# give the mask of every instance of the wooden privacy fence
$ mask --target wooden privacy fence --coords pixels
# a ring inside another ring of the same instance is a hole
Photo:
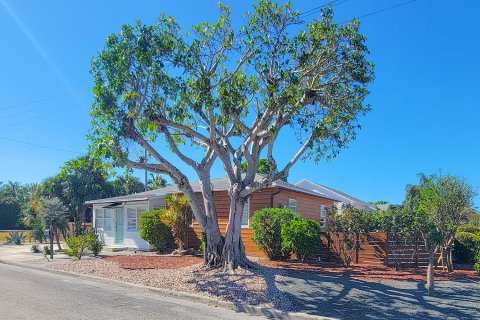
[[[373,232],[362,239],[362,243],[359,250],[354,253],[352,259],[352,264],[395,266],[409,267],[428,266],[428,254],[425,249],[423,243],[410,243],[403,241],[398,237],[393,234],[389,234],[381,232]],[[321,238],[322,242],[320,250],[320,259],[327,261],[341,261],[346,259],[347,253],[342,239],[332,232],[328,237],[326,233],[322,233]]]

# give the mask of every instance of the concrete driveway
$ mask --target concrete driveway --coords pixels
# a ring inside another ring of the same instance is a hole
[[[436,281],[436,297],[427,297],[424,282],[402,281],[367,282],[346,277],[312,273],[301,273],[291,272],[286,276],[277,277],[276,285],[278,289],[288,295],[295,307],[295,311],[301,311],[311,314],[342,319],[480,319],[480,283],[472,280],[456,281]]]

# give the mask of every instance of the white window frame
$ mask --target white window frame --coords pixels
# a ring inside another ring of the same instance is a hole
[[[324,226],[326,225],[327,215],[327,210],[326,205],[322,205],[324,204],[320,205],[320,222],[322,226]]]
[[[242,215],[241,228],[249,228],[250,216],[250,197],[248,197],[247,200],[244,205]],[[245,216],[247,220],[247,224],[244,224],[244,220]]]
[[[108,217],[105,216],[106,210],[103,208],[96,208],[95,211],[95,229],[100,228],[104,231],[111,231],[112,229],[112,216]],[[107,221],[109,222],[107,227]],[[99,222],[101,222],[101,225],[99,225]]]
[[[297,213],[298,209],[297,210],[298,203],[296,199],[290,198],[288,201],[288,206],[291,211],[295,213]],[[291,204],[295,203],[294,204],[294,205]]]
[[[126,212],[126,231],[129,232],[134,232],[138,231],[138,221],[141,214],[142,213],[147,211],[147,207],[145,206],[140,206],[136,207],[127,207],[125,208]],[[130,228],[129,224],[129,220],[131,221],[135,221],[135,228]],[[129,210],[133,210],[136,212],[135,213],[134,217],[129,217]]]

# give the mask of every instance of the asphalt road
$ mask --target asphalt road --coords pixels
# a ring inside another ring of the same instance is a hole
[[[164,296],[138,288],[130,288],[96,282],[92,280],[73,277],[8,265],[0,264],[0,319],[10,320],[31,319],[37,320],[76,319],[101,320],[106,319],[110,320],[177,319],[189,319],[193,320],[202,319],[260,319],[260,318],[222,308]]]

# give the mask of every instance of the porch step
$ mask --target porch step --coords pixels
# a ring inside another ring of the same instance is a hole
[[[103,249],[103,251],[110,252],[114,252],[125,251],[129,249],[127,247],[119,246],[104,246]]]

